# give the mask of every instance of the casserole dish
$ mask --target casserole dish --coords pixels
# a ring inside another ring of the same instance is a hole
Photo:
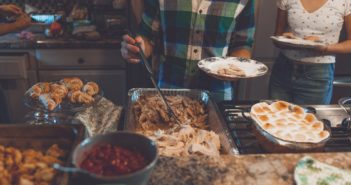
[[[250,115],[253,121],[253,132],[262,146],[267,152],[278,153],[286,153],[293,152],[291,153],[304,152],[316,152],[323,151],[325,145],[330,138],[331,134],[330,126],[329,126],[324,122],[318,119],[315,115],[306,112],[306,110],[299,106],[281,101],[265,101],[260,103],[253,105],[250,112]],[[271,109],[267,113],[263,113],[261,118],[257,112],[257,106],[261,106],[259,105],[267,106]],[[277,110],[271,107],[280,103],[285,106],[284,110]],[[263,121],[262,117],[270,117],[267,121]],[[293,116],[297,117],[294,122]],[[280,123],[283,124],[280,128]],[[297,114],[298,110],[300,115]]]

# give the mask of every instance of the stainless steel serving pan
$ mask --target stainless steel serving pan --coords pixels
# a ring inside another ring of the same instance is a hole
[[[201,90],[185,89],[161,89],[165,96],[173,95],[177,95],[186,96],[197,100],[201,102],[205,105],[208,112],[208,123],[211,130],[218,134],[220,139],[221,145],[221,154],[238,154],[234,146],[235,146],[228,129],[226,124],[220,113],[218,108],[216,104],[212,99],[208,91]],[[142,95],[157,95],[156,89],[148,88],[135,88],[128,91],[128,106],[126,112],[124,130],[135,132],[138,123],[135,118],[132,106]]]

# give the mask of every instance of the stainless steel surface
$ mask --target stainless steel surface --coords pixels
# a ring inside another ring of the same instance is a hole
[[[339,104],[348,115],[349,116],[348,118],[350,121],[351,117],[351,97],[347,97],[343,98],[339,100]]]
[[[347,113],[338,105],[309,105],[306,107],[311,107],[315,108],[316,112],[317,115],[319,119],[323,119],[331,121],[330,122],[332,127],[336,127],[340,126],[340,125],[345,118],[347,118]]]
[[[333,83],[334,86],[345,87],[351,87],[351,76],[347,77],[347,76],[340,77],[339,75],[339,77],[335,77]]]
[[[228,126],[231,135],[235,145],[235,149],[241,154],[260,154],[273,153],[264,149],[260,142],[258,140],[253,128],[253,122],[251,118],[249,113],[251,108],[251,105],[258,102],[240,102],[235,104],[229,101],[225,101],[218,104],[222,114]],[[344,120],[348,117],[347,113],[338,105],[304,105],[303,107],[310,112],[315,112],[318,118],[323,121],[326,125],[331,125],[331,137],[323,149],[319,150],[318,148],[317,152],[351,152],[351,134],[349,124],[346,124]]]
[[[175,95],[186,96],[199,101],[205,105],[208,112],[208,123],[212,131],[219,135],[223,154],[238,154],[232,138],[227,127],[227,126],[220,113],[216,103],[212,99],[207,91],[200,90],[182,89],[160,89],[166,96]],[[150,88],[137,88],[131,89],[128,93],[129,98],[128,99],[128,105],[126,111],[124,130],[133,131],[135,132],[138,123],[135,119],[133,109],[133,105],[141,96],[146,95],[157,95],[157,90]]]

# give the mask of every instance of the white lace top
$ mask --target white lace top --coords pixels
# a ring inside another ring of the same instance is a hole
[[[321,7],[313,12],[307,12],[300,0],[277,0],[277,5],[279,9],[287,11],[288,15],[288,31],[293,33],[297,36],[301,38],[308,36],[318,36],[324,44],[334,44],[339,42],[339,38],[340,34],[344,21],[344,17],[351,14],[351,0],[329,0]],[[283,50],[283,52],[289,59],[297,61],[312,63],[335,63],[335,56],[331,55],[322,55],[322,53],[316,51],[306,50]]]

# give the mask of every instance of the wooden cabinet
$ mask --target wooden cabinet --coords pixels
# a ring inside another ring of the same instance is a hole
[[[72,50],[64,49],[59,49],[61,50],[55,49],[42,49],[40,50],[36,50],[36,55],[39,69],[100,69],[112,69],[110,68],[119,69],[124,69],[126,65],[122,59],[120,51],[117,49],[70,49]]]
[[[24,121],[24,115],[26,114],[27,110],[23,102],[23,96],[26,91],[28,87],[29,77],[28,72],[29,63],[28,58],[28,54],[24,53],[0,53],[0,123],[20,123]]]

